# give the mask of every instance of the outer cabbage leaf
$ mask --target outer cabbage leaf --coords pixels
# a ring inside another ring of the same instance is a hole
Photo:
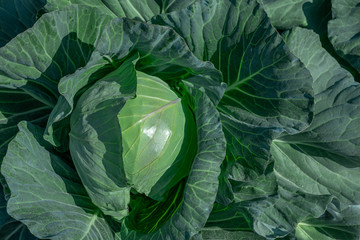
[[[161,13],[169,12],[183,8],[185,8],[197,0],[183,0],[179,1],[175,0],[47,0],[46,10],[51,11],[61,9],[66,6],[74,4],[80,4],[95,7],[100,10],[104,13],[113,17],[124,17],[137,20],[146,21],[150,19],[154,16]]]
[[[41,12],[46,2],[45,0],[36,0],[32,1],[20,0],[15,0],[9,1],[5,0],[1,0],[0,3],[0,47],[2,47],[6,44],[12,39],[20,33],[33,26],[37,19],[37,17]]]
[[[302,142],[290,144],[275,140],[272,145],[272,153],[275,160],[275,164],[274,169],[277,180],[280,185],[296,192],[322,196],[331,195],[336,197],[340,202],[341,206],[359,204],[360,194],[360,187],[358,183],[360,179],[359,170],[359,163],[348,166],[350,161],[346,158],[326,151],[327,150],[303,145],[307,144]],[[295,171],[287,171],[292,168]]]
[[[309,72],[298,59],[291,54],[282,39],[271,25],[265,13],[255,1],[240,1],[214,0],[212,1],[202,1],[195,3],[186,9],[167,14],[157,16],[151,21],[158,24],[168,25],[177,31],[182,36],[196,56],[202,59],[211,61],[223,74],[224,80],[228,85],[223,98],[218,105],[228,145],[226,159],[222,167],[221,186],[218,196],[218,201],[226,205],[238,197],[237,201],[273,195],[276,188],[275,177],[271,175],[272,161],[269,156],[270,142],[283,131],[295,133],[306,128],[311,120],[312,92],[311,86],[312,80]]]
[[[309,128],[297,134],[291,135],[284,135],[273,141],[271,151],[275,162],[274,171],[278,187],[276,199],[268,199],[268,205],[262,208],[262,213],[256,216],[255,222],[259,227],[255,230],[263,236],[272,237],[284,236],[290,233],[295,234],[295,226],[299,224],[296,235],[304,234],[300,228],[302,223],[306,223],[308,219],[315,219],[322,220],[325,225],[334,223],[326,214],[331,202],[338,202],[339,211],[343,211],[350,205],[358,205],[360,191],[358,170],[360,166],[358,146],[360,138],[357,129],[359,122],[359,100],[360,92],[359,85],[353,81],[352,75],[342,68],[321,46],[319,38],[315,33],[309,30],[298,28],[286,35],[286,40],[292,52],[301,59],[314,78],[313,86],[315,94],[315,102],[314,119]],[[351,225],[345,223],[339,225],[344,234]]]
[[[208,219],[205,228],[201,231],[208,230],[217,230],[221,229],[225,231],[252,231],[251,224],[251,216],[247,215],[247,212],[239,210],[232,204],[226,206],[221,204],[215,203],[211,213]]]
[[[330,205],[327,210],[327,214],[323,216],[319,219],[310,219],[298,224],[296,228],[296,237],[300,239],[311,240],[323,239],[326,240],[355,240],[359,238],[360,232],[360,210],[359,205],[352,205],[345,209],[340,212],[335,205]]]
[[[5,156],[8,144],[12,139],[18,131],[17,126],[18,123],[23,120],[26,120],[38,125],[45,125],[51,109],[50,107],[38,101],[20,89],[12,89],[0,88],[0,164],[4,156]]]
[[[323,47],[345,68],[351,73],[358,82],[360,81],[360,73],[348,62],[342,58],[343,54],[337,49],[342,47],[340,41],[345,41],[343,32],[348,31],[347,28],[343,30],[341,29],[343,26],[342,21],[338,19],[331,21],[329,30],[331,38],[336,42],[335,49],[328,37],[328,23],[332,16],[332,5],[331,1],[325,0],[301,0],[296,2],[294,7],[294,2],[285,0],[259,0],[270,18],[272,25],[281,31],[281,30],[293,28],[297,26],[302,26],[312,30],[319,34]],[[342,1],[337,1],[333,8],[333,12],[343,12],[337,8],[344,9],[345,12],[341,13],[343,17],[347,19],[347,12],[348,7],[343,8],[342,4],[349,4]],[[354,21],[345,20],[350,24],[357,21],[354,15],[353,17]],[[302,7],[295,7],[301,3]]]
[[[212,1],[200,1],[183,10],[154,17],[153,22],[170,26],[182,35],[195,55],[201,59],[213,62],[216,68],[221,70],[225,81],[228,85],[223,98],[218,107],[222,113],[229,115],[238,120],[249,123],[262,121],[261,126],[282,128],[289,132],[296,132],[306,127],[311,119],[309,115],[309,108],[312,102],[310,94],[312,78],[306,69],[289,51],[280,37],[270,23],[265,13],[255,1],[242,1],[214,0]]]
[[[337,1],[332,1],[332,20],[328,24],[328,28],[329,38],[335,49],[338,54],[342,57],[350,64],[360,73],[360,27],[359,23],[360,15],[360,0],[339,0]]]
[[[49,107],[38,101],[20,89],[12,89],[0,88],[0,165],[5,155],[8,147],[8,143],[14,138],[18,130],[17,125],[21,120],[27,120],[31,123],[44,126],[51,110]],[[31,235],[25,226],[11,218],[7,213],[6,208],[6,202],[9,192],[5,181],[0,174],[0,236],[10,237],[19,235],[19,239],[27,239],[25,237],[31,238]],[[4,188],[3,190],[2,184],[4,184]]]
[[[360,120],[359,109],[359,101],[360,89],[359,84],[355,82],[351,74],[340,66],[321,46],[318,35],[311,31],[298,28],[292,31],[287,40],[291,50],[300,58],[311,72],[314,79],[313,87],[315,94],[315,117],[310,127],[301,133],[293,137],[288,135],[282,139],[289,142],[303,142],[310,146],[318,146],[318,148],[346,157],[351,162],[360,157],[360,149],[357,147],[360,143],[360,136],[356,130]],[[311,46],[311,51],[306,52],[301,48],[304,46]]]
[[[10,215],[16,219],[20,220],[27,225],[32,233],[39,238],[66,239],[113,239],[113,233],[110,227],[105,220],[100,210],[93,205],[78,177],[75,171],[64,162],[61,158],[54,154],[47,151],[45,147],[47,143],[42,139],[43,129],[26,122],[21,122],[19,125],[19,132],[14,139],[10,142],[8,151],[5,157],[2,165],[1,172],[5,177],[11,191],[11,195],[8,204],[7,210]]]
[[[326,29],[327,22],[331,17],[331,1],[323,0],[293,0],[289,1],[285,0],[258,0],[264,8],[265,11],[269,17],[272,25],[278,29],[288,29],[293,28],[297,26],[301,26],[309,28],[314,30],[319,33],[326,35],[327,34]]]
[[[262,240],[266,239],[252,232],[240,231],[228,231],[220,229],[205,229],[203,230],[202,231],[202,238],[205,240],[235,240],[233,239],[240,240]]]
[[[4,47],[0,49],[0,86],[8,88],[22,88],[29,92],[36,98],[50,106],[54,106],[59,95],[57,87],[60,78],[75,71],[78,68],[84,66],[87,62],[93,49],[93,45],[97,39],[102,26],[110,20],[109,17],[103,16],[98,10],[83,6],[73,6],[63,11],[59,11],[43,15],[35,25],[11,41]]]
[[[5,224],[0,227],[0,233],[1,239],[8,240],[6,239],[17,240],[37,240],[37,238],[31,234],[26,225],[10,217],[9,218],[5,223]]]
[[[161,226],[153,232],[146,234],[139,232],[141,231],[134,230],[128,218],[126,218],[121,230],[121,236],[125,239],[175,239],[190,239],[193,237],[197,237],[205,223],[210,213],[215,200],[216,194],[218,187],[218,176],[220,172],[220,165],[225,156],[225,139],[221,127],[220,117],[214,105],[204,92],[189,86],[190,95],[193,96],[193,106],[197,126],[198,144],[198,151],[193,163],[192,168],[187,179],[182,198],[175,210]],[[166,217],[167,209],[156,209],[160,212],[160,217]]]
[[[274,26],[281,29],[287,29],[291,28],[295,26],[307,26],[307,20],[303,10],[305,3],[311,2],[314,0],[290,0],[292,1],[284,0],[259,0]]]
[[[253,224],[253,228],[256,233],[269,239],[283,238],[286,236],[291,238],[295,231],[296,224],[310,218],[316,218],[320,217],[324,214],[326,207],[333,199],[331,196],[321,196],[310,194],[305,194],[283,188],[281,185],[277,188],[277,194],[269,197],[240,203],[238,205],[239,210],[248,211],[252,218]]]
[[[317,33],[322,37],[324,41],[328,41],[327,36],[327,26],[328,22],[331,18],[331,1],[323,0],[312,0],[310,4],[310,2],[304,4],[303,9],[305,15],[307,20],[307,23],[306,28],[311,29]]]
[[[78,173],[81,178],[84,185],[92,200],[104,213],[112,216],[120,221],[124,217],[128,215],[128,206],[130,199],[130,187],[128,187],[124,170],[121,130],[118,120],[117,115],[127,100],[135,96],[136,84],[136,73],[131,58],[126,61],[117,69],[96,82],[92,87],[82,94],[71,117],[70,150],[72,157]]]
[[[85,65],[88,61],[101,32],[102,28],[112,17],[102,15],[100,10],[84,6],[72,6],[63,10],[42,15],[33,27],[20,34],[0,50],[0,87],[22,89],[41,102],[51,107],[55,105],[59,96],[58,85],[60,79],[65,76],[74,72],[79,68]],[[60,146],[60,139],[53,137],[53,133],[64,137],[68,132],[68,124],[61,124],[53,126],[54,120],[51,113],[48,125],[47,132],[47,138],[53,145]],[[63,148],[66,148],[66,141],[62,141]]]

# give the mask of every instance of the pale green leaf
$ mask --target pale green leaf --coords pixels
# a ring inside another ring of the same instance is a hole
[[[64,239],[104,239],[108,240],[113,239],[113,234],[99,209],[93,205],[75,171],[64,162],[61,158],[45,149],[41,144],[46,144],[42,138],[42,134],[43,130],[27,122],[21,122],[19,125],[19,132],[9,145],[9,148],[2,165],[1,172],[4,176],[11,191],[11,195],[8,201],[7,211],[11,216],[27,225],[32,233],[39,238]]]
[[[120,112],[118,116],[121,128],[123,148],[124,148],[123,157],[124,165],[128,183],[140,193],[150,196],[151,198],[161,200],[163,195],[180,180],[187,175],[190,170],[191,164],[197,149],[193,146],[196,144],[196,132],[195,121],[189,107],[186,102],[186,98],[179,96],[163,81],[159,78],[148,75],[141,72],[137,72],[137,89],[136,98],[127,102]]]
[[[78,4],[90,6],[95,7],[103,12],[103,13],[113,17],[124,17],[137,20],[146,21],[150,19],[157,14],[174,11],[183,8],[185,8],[197,0],[180,0],[182,1],[174,0],[48,0],[45,7],[48,11],[52,11],[61,9],[66,6],[74,4]]]
[[[307,26],[307,20],[303,10],[305,4],[314,1],[312,0],[259,0],[274,26],[281,29],[288,29],[295,26]]]

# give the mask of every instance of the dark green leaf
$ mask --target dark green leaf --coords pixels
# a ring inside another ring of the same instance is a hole
[[[22,89],[38,100],[51,107],[55,105],[59,96],[58,85],[60,79],[65,76],[74,72],[79,68],[85,65],[88,61],[100,34],[102,27],[110,20],[110,16],[104,16],[99,10],[84,6],[72,6],[62,11],[57,11],[43,15],[36,23],[33,27],[22,33],[11,41],[4,47],[0,49],[0,87]],[[52,144],[58,146],[60,140],[52,135],[63,135],[68,133],[68,125],[53,125],[56,121],[52,112],[48,125],[46,137]]]
[[[21,0],[14,0],[10,1],[6,0],[1,0],[0,3],[0,47],[2,47],[15,37],[20,33],[33,26],[41,12],[47,0],[35,0],[31,1]]]
[[[313,194],[307,194],[291,189],[286,189],[280,186],[277,188],[277,195],[261,199],[244,202],[238,204],[239,209],[244,209],[249,212],[253,219],[253,228],[256,233],[269,239],[282,238],[290,234],[291,238],[295,233],[295,228],[296,224],[310,218],[317,218],[324,214],[326,206],[330,203],[333,198],[330,196],[321,196]]]
[[[34,96],[46,104],[53,106],[59,94],[57,85],[61,77],[73,73],[76,69],[85,65],[89,59],[93,46],[97,39],[102,26],[110,19],[95,9],[83,6],[74,6],[63,11],[59,11],[43,15],[35,25],[11,41],[4,47],[0,49],[0,85],[9,88],[21,88],[26,90]]]
[[[332,20],[328,24],[328,28],[329,36],[330,40],[338,54],[342,57],[356,69],[360,74],[360,25],[358,24],[360,17],[360,0],[340,0],[334,1],[332,1]]]
[[[0,163],[2,163],[3,158],[5,155],[8,147],[8,143],[13,139],[18,131],[17,125],[21,120],[26,120],[34,124],[45,126],[51,109],[47,106],[33,98],[25,92],[19,89],[18,90],[12,89],[0,88]],[[6,201],[5,199],[9,197],[9,189],[4,190],[1,183],[5,183],[2,174],[0,177],[0,239],[16,239],[21,239],[25,240],[30,239],[34,239],[27,229],[27,227],[21,223],[14,220],[7,214],[6,207]]]
[[[81,178],[84,185],[92,200],[104,213],[112,216],[120,221],[123,218],[128,215],[128,204],[130,200],[130,187],[128,187],[124,170],[121,131],[117,115],[127,100],[135,96],[136,84],[136,73],[134,68],[133,59],[129,59],[117,69],[98,81],[81,96],[71,117],[70,150],[72,156],[78,173]]]
[[[203,229],[202,232],[202,236],[204,240],[253,240],[263,240],[266,239],[252,232],[240,231],[228,231],[220,229]]]
[[[360,157],[360,150],[358,146],[360,143],[360,135],[357,129],[360,122],[360,116],[359,112],[360,106],[360,85],[354,81],[350,73],[340,67],[340,66],[322,47],[318,36],[313,31],[298,28],[292,31],[287,40],[292,52],[297,55],[310,71],[314,79],[313,87],[315,94],[315,113],[314,120],[309,128],[297,135],[284,137],[283,140],[289,142],[301,143],[318,148],[321,152],[323,150],[347,157],[348,166],[356,166],[357,162]],[[309,51],[301,50],[306,46]]]
[[[264,8],[265,11],[269,17],[272,24],[275,28],[280,29],[290,29],[299,26],[308,27],[306,28],[312,29],[322,36],[327,36],[327,23],[331,18],[331,1],[323,0],[294,0],[290,1],[284,0],[258,0]]]
[[[0,164],[6,152],[8,144],[18,131],[17,125],[20,121],[25,120],[29,121],[35,124],[44,126],[49,115],[51,108],[38,101],[20,89],[16,90],[14,89],[0,88]]]
[[[26,225],[12,218],[9,218],[7,222],[2,226],[0,228],[0,239],[3,240],[37,240],[37,238],[31,234]]]
[[[269,156],[270,142],[283,131],[294,133],[304,129],[311,120],[312,91],[311,87],[312,79],[308,71],[298,59],[291,54],[279,35],[271,25],[265,13],[255,1],[243,1],[213,0],[211,1],[202,1],[195,3],[186,9],[158,16],[153,19],[154,23],[170,26],[183,36],[191,50],[201,59],[210,60],[223,73],[224,79],[228,86],[218,108],[220,112],[225,133],[228,144],[226,159],[222,167],[221,186],[217,201],[227,204],[234,200],[234,193],[239,201],[251,198],[259,198],[273,194],[276,188],[275,178],[271,174],[272,162]]]
[[[308,68],[314,79],[313,85],[315,94],[315,112],[314,119],[310,127],[300,133],[292,135],[284,135],[272,142],[271,151],[275,162],[274,169],[276,180],[279,185],[277,198],[269,202],[267,206],[260,207],[262,214],[255,217],[255,221],[263,226],[269,226],[266,232],[263,227],[255,228],[261,235],[270,237],[283,236],[289,233],[295,234],[294,229],[297,225],[297,235],[314,230],[304,227],[308,219],[322,219],[331,201],[337,201],[341,212],[350,205],[359,204],[360,186],[356,183],[360,181],[358,172],[360,167],[358,146],[359,142],[359,135],[356,130],[359,120],[359,100],[360,92],[359,85],[353,81],[352,76],[345,70],[323,49],[318,36],[310,30],[297,28],[287,34],[286,40],[291,50]],[[323,219],[325,225],[332,223],[331,219]],[[250,204],[259,209],[259,205]],[[341,231],[347,231],[345,226]]]
[[[6,210],[6,201],[2,185],[0,183],[0,230],[4,224],[10,219],[10,215],[9,217]]]
[[[324,149],[307,146],[301,142],[292,144],[284,143],[279,140],[273,142],[271,152],[275,160],[274,170],[279,184],[285,188],[304,193],[322,196],[330,195],[335,197],[340,201],[341,205],[360,204],[360,187],[357,182],[360,182],[360,175],[358,174],[360,163],[352,166],[347,166],[350,159],[328,152]],[[294,171],[289,171],[290,168]]]
[[[298,224],[296,230],[296,237],[300,239],[311,240],[316,240],[320,239],[329,240],[356,240],[360,234],[360,210],[359,205],[353,205],[341,211],[339,211],[333,204],[328,207],[328,212],[319,219],[311,219],[304,222]]]
[[[205,228],[206,230],[219,229],[230,231],[251,231],[251,220],[247,213],[247,212],[236,209],[232,204],[226,206],[216,203],[215,203],[212,211],[207,221]]]

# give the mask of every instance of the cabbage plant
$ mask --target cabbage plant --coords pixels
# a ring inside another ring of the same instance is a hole
[[[0,239],[30,240],[35,239],[163,240],[320,239],[358,239],[360,235],[360,66],[360,0],[144,0],[0,0]]]

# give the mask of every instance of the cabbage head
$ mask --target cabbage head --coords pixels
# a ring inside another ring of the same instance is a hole
[[[360,240],[360,0],[0,0],[0,240],[32,240],[39,239],[72,240],[232,240],[298,239],[303,240]]]

